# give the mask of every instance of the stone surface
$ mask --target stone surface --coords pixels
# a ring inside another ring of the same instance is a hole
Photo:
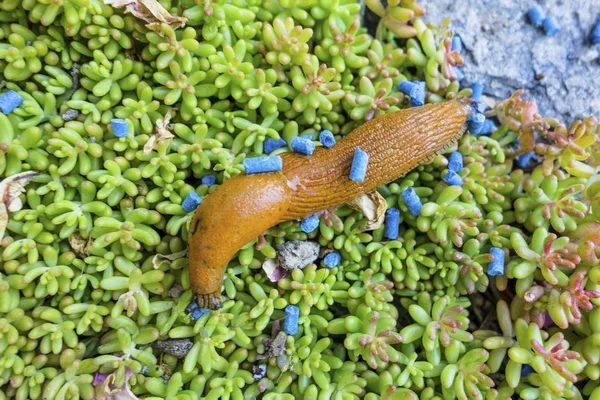
[[[450,28],[462,38],[465,65],[462,69],[465,75],[463,85],[468,86],[476,80],[485,84],[484,96],[499,99],[503,99],[522,87],[525,91],[525,98],[536,101],[543,116],[559,118],[563,123],[570,123],[575,119],[593,115],[600,118],[600,44],[591,45],[590,34],[600,14],[600,0],[550,0],[546,1],[516,0],[419,0],[427,11],[426,21],[438,24],[448,16],[451,20]],[[556,36],[550,37],[545,36],[542,28],[535,28],[526,17],[528,8],[539,3],[546,15],[551,14],[557,17],[561,30]]]
[[[287,270],[302,269],[315,261],[319,256],[320,247],[318,243],[310,241],[289,241],[277,246],[277,256],[280,266]]]

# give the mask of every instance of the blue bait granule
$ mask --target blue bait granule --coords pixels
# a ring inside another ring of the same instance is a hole
[[[496,127],[493,121],[489,119],[485,119],[484,123],[481,129],[480,134],[484,135],[493,133],[496,129]]]
[[[462,177],[452,170],[449,170],[443,178],[443,181],[452,186],[462,186],[463,182],[463,181]]]
[[[481,134],[484,126],[485,120],[485,116],[481,113],[472,113],[467,119],[468,125],[468,129],[472,134],[476,135]]]
[[[320,134],[319,139],[321,144],[326,148],[330,148],[334,146],[336,142],[335,138],[332,132],[328,130],[323,130]]]
[[[186,197],[183,201],[182,203],[182,207],[186,212],[190,212],[195,210],[202,202],[202,200],[199,196],[195,191],[191,191]]]
[[[319,225],[319,218],[317,215],[313,215],[301,221],[301,229],[303,232],[308,233],[313,232]]]
[[[208,176],[206,176],[202,177],[201,182],[201,184],[208,185],[206,186],[211,186],[215,184],[216,180],[216,176],[210,175]]]
[[[490,276],[500,276],[504,275],[504,271],[505,255],[504,251],[501,249],[493,246],[490,250],[490,254],[494,257],[493,261],[489,263],[487,273]]]
[[[454,70],[456,74],[456,81],[461,82],[464,78],[465,76],[461,69],[457,68],[454,68]]]
[[[324,264],[329,268],[334,268],[338,266],[341,262],[341,255],[337,252],[331,252],[326,255],[323,260]]]
[[[210,312],[212,310],[202,308],[198,308],[192,311],[191,320],[196,321],[203,315]]]
[[[280,139],[276,140],[271,138],[269,138],[264,141],[263,145],[263,149],[264,153],[268,154],[275,150],[284,146],[287,144],[285,140],[284,139]]]
[[[402,193],[402,197],[410,213],[414,216],[419,216],[421,211],[422,205],[420,198],[417,195],[413,187],[409,187]]]
[[[23,97],[13,90],[9,90],[0,96],[0,109],[4,115],[11,113],[15,109],[22,104],[24,100]]]
[[[250,174],[271,172],[280,171],[282,168],[282,160],[280,156],[261,156],[259,157],[249,158],[244,160],[243,162],[246,174]]]
[[[533,372],[534,372],[533,368],[529,365],[527,364],[523,366],[521,370],[521,377],[525,377],[529,375]]]
[[[463,167],[463,154],[458,151],[454,151],[449,155],[448,162],[448,169],[449,169],[455,172],[459,172]]]
[[[305,155],[312,155],[315,149],[315,145],[310,138],[306,137],[297,137],[292,140],[291,145],[292,150],[298,153]]]
[[[596,44],[600,43],[600,17],[597,21],[595,26],[590,36],[590,40],[592,44]]]
[[[425,101],[425,82],[420,81],[416,81],[412,82],[406,80],[399,83],[398,87],[399,91],[406,95],[410,97],[410,103],[412,107],[424,105]]]
[[[354,153],[350,174],[350,180],[357,182],[363,182],[366,175],[366,171],[368,163],[368,154],[357,147]]]
[[[462,50],[462,41],[460,37],[461,36],[453,36],[452,38],[452,42],[451,51],[456,51],[461,52]]]
[[[543,20],[543,28],[546,36],[553,36],[560,32],[561,29],[557,19],[553,16],[549,16]]]
[[[124,137],[128,136],[129,132],[128,126],[126,121],[122,119],[111,119],[111,126],[113,133],[116,137]]]
[[[475,102],[479,103],[481,99],[481,95],[483,94],[484,86],[482,83],[478,82],[474,82],[471,86],[472,93],[471,97]]]
[[[385,225],[384,236],[390,239],[394,240],[398,238],[399,234],[400,212],[397,208],[392,207],[386,211],[385,220]]]
[[[528,9],[527,14],[527,16],[530,21],[534,26],[539,27],[542,25],[544,18],[544,14],[542,8],[538,5],[537,5]]]
[[[283,324],[283,330],[286,334],[290,335],[294,335],[298,332],[298,327],[299,307],[292,305],[288,305],[285,309],[285,314]]]
[[[534,151],[528,153],[522,154],[517,157],[516,163],[519,168],[525,168],[528,164],[534,155]]]

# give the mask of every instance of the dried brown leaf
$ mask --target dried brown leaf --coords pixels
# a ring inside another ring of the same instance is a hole
[[[161,143],[167,140],[176,137],[169,131],[169,124],[171,119],[175,114],[175,108],[173,108],[161,119],[157,120],[155,125],[154,134],[149,138],[148,142],[144,145],[143,152],[145,155],[149,154]]]
[[[9,219],[8,212],[20,211],[23,205],[20,196],[25,190],[25,186],[39,174],[34,171],[27,171],[5,178],[0,184],[0,239],[3,238]]]
[[[83,258],[88,257],[89,255],[89,247],[92,243],[92,239],[91,237],[87,239],[83,238],[79,232],[74,232],[73,234],[69,235],[68,239],[69,243],[76,254]]]
[[[376,191],[366,193],[348,202],[347,205],[354,210],[361,211],[368,220],[367,224],[359,229],[360,232],[368,231],[378,229],[384,222],[387,205],[385,198]]]
[[[118,8],[125,7],[125,13],[130,13],[136,17],[141,19],[147,22],[146,27],[156,32],[160,32],[160,24],[164,23],[175,29],[184,27],[188,18],[172,15],[156,0],[104,0],[105,4]]]
[[[183,258],[187,255],[187,249],[182,251],[167,255],[157,254],[153,257],[152,262],[154,270],[159,268],[161,263],[166,260],[171,261],[172,261]]]

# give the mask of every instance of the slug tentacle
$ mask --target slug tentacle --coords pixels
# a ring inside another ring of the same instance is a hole
[[[318,147],[311,156],[289,153],[282,154],[283,168],[280,172],[251,175],[239,175],[229,180],[208,196],[197,209],[191,223],[188,250],[191,284],[201,306],[208,308],[218,307],[223,274],[229,261],[240,248],[274,225],[285,221],[304,218],[318,211],[331,208],[395,180],[421,164],[429,162],[435,155],[453,145],[465,131],[467,118],[472,111],[470,106],[456,101],[443,102],[397,111],[374,119],[357,128],[331,148]],[[358,146],[370,156],[364,181],[359,183],[349,179],[354,151]]]

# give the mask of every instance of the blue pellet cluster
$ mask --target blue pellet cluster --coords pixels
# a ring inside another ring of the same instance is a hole
[[[537,5],[528,9],[527,14],[527,16],[530,21],[534,26],[538,27],[542,26],[542,25],[544,18],[544,13],[542,9],[539,5]]]
[[[402,193],[402,197],[410,213],[414,216],[419,216],[421,212],[422,206],[421,200],[416,193],[413,187],[409,187]]]
[[[15,109],[22,104],[24,100],[23,97],[13,90],[9,90],[0,96],[0,109],[4,115],[11,113]]]
[[[559,24],[557,18],[553,16],[549,16],[543,20],[543,29],[546,36],[554,36],[559,33],[561,29]]]
[[[448,160],[448,169],[449,169],[455,172],[459,172],[463,167],[463,157],[462,153],[458,151],[454,151],[449,155]]]
[[[287,144],[285,140],[284,139],[280,139],[276,140],[271,138],[269,138],[264,141],[263,146],[263,150],[265,154],[269,154],[273,151],[286,145]]]
[[[292,305],[288,305],[285,309],[285,314],[283,324],[283,330],[286,334],[290,335],[294,335],[298,332],[298,327],[299,307]]]
[[[592,31],[590,36],[590,40],[592,44],[596,44],[600,43],[600,18],[599,18],[596,23],[595,26]]]
[[[190,212],[195,210],[202,202],[202,200],[199,196],[195,191],[191,191],[182,202],[182,207],[186,212]]]
[[[488,268],[487,273],[490,276],[500,276],[504,275],[505,259],[505,254],[502,249],[495,247],[490,248],[490,253],[494,258],[494,260],[488,264]]]
[[[319,139],[321,144],[326,148],[330,148],[334,146],[336,142],[335,138],[332,132],[328,130],[323,130],[320,134]]]
[[[111,119],[111,126],[113,134],[117,137],[124,137],[128,136],[129,132],[127,121],[123,119]]]
[[[313,215],[309,217],[302,220],[301,225],[301,230],[306,233],[309,233],[314,231],[319,225],[319,218],[317,215]]]
[[[291,143],[291,147],[294,152],[299,153],[305,155],[312,155],[315,149],[315,145],[310,138],[306,137],[295,137]]]
[[[208,185],[206,186],[211,186],[215,184],[216,180],[216,176],[210,175],[202,177],[201,182],[201,184]]]
[[[410,98],[410,103],[412,107],[424,105],[425,101],[425,82],[421,81],[417,81],[411,82],[406,80],[399,83],[398,87],[399,91]]]
[[[525,168],[529,163],[534,155],[534,151],[527,153],[519,155],[516,160],[516,163],[519,168]]]
[[[478,103],[481,101],[481,97],[483,93],[484,87],[483,83],[478,82],[474,82],[471,86],[472,93],[471,97],[474,101]]]
[[[400,211],[396,208],[392,207],[386,211],[385,220],[385,225],[384,236],[390,239],[394,240],[398,238],[399,234],[400,215]]]
[[[350,174],[350,180],[357,182],[364,182],[365,177],[368,163],[368,154],[357,147],[354,154]]]
[[[282,168],[282,160],[280,156],[261,156],[259,157],[249,158],[244,160],[243,162],[246,174],[250,174],[271,172],[280,171]]]
[[[477,135],[482,133],[486,118],[485,117],[482,113],[477,112],[470,115],[469,116],[467,120],[468,128],[469,130],[472,134]]]
[[[461,176],[454,171],[453,170],[449,170],[445,175],[442,180],[448,184],[448,185],[453,186],[462,186],[463,182],[463,180]]]
[[[337,252],[333,252],[329,253],[324,257],[323,261],[325,265],[329,268],[334,268],[338,266],[341,262],[341,255]]]

